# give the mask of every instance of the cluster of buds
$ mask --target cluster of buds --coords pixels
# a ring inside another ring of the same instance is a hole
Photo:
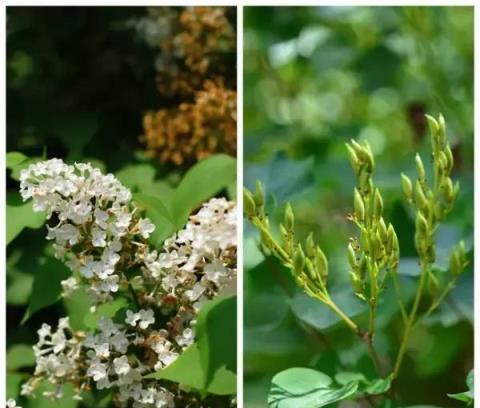
[[[432,159],[432,166],[431,179],[427,180],[427,174],[421,156],[417,154],[415,160],[418,177],[414,184],[406,174],[401,174],[401,183],[406,200],[415,212],[415,245],[421,264],[426,265],[434,263],[436,258],[435,249],[435,233],[441,220],[443,220],[453,207],[459,192],[459,183],[452,181],[451,175],[454,165],[453,154],[446,133],[445,120],[441,114],[437,120],[427,115],[431,135]],[[454,276],[460,275],[466,265],[464,245],[462,243],[452,251],[450,266],[451,271]],[[435,291],[440,283],[430,267],[428,276],[430,288]]]
[[[148,237],[155,227],[149,220],[140,216],[140,211],[131,200],[131,193],[111,174],[105,175],[88,164],[67,165],[58,159],[34,164],[22,172],[20,190],[24,200],[33,199],[34,211],[45,211],[49,220],[56,224],[48,227],[47,239],[54,239],[55,254],[72,272],[72,277],[62,282],[66,298],[83,283],[92,296],[93,308],[117,296],[131,297],[130,309],[119,311],[114,319],[103,318],[93,332],[72,332],[67,318],[61,319],[56,332],[52,332],[50,326],[44,325],[38,332],[40,340],[34,348],[37,361],[34,376],[23,386],[22,395],[31,395],[43,380],[56,385],[56,391],[48,397],[60,398],[64,383],[72,383],[77,391],[76,398],[81,398],[81,391],[92,389],[115,389],[115,405],[121,407],[151,408],[174,407],[176,399],[188,400],[189,394],[176,385],[165,385],[142,377],[172,363],[195,339],[196,316],[202,304],[222,293],[234,293],[236,278],[236,208],[234,203],[221,198],[213,198],[191,217],[184,228],[166,240],[161,251],[149,249]]]
[[[386,223],[383,217],[384,204],[380,191],[373,183],[373,173],[375,166],[374,158],[368,142],[360,144],[353,140],[346,145],[349,159],[357,180],[357,185],[354,190],[354,212],[347,217],[360,229],[360,236],[351,238],[348,247],[348,258],[351,269],[350,274],[355,292],[359,298],[368,302],[373,308],[378,300],[379,293],[383,288],[387,272],[396,273],[400,255],[398,239],[392,223]],[[370,288],[367,295],[367,287]]]
[[[260,230],[261,243],[264,248],[278,258],[285,266],[291,270],[295,279],[308,295],[319,299],[325,302],[331,302],[327,288],[328,266],[328,261],[320,246],[314,242],[313,234],[309,234],[303,244],[295,240],[294,223],[295,223],[293,209],[288,202],[285,207],[283,223],[279,226],[281,237],[281,242],[277,241],[270,229],[268,217],[265,212],[263,187],[261,183],[257,181],[255,192],[244,189],[244,206],[247,217]]]

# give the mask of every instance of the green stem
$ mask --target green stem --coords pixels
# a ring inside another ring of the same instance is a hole
[[[393,380],[398,376],[405,354],[410,337],[411,331],[414,325],[416,315],[420,302],[424,288],[425,283],[428,270],[428,264],[422,264],[421,269],[421,273],[420,280],[419,284],[411,311],[409,317],[405,326],[403,337],[397,357],[392,375]]]
[[[390,270],[390,274],[392,278],[394,285],[395,293],[402,317],[404,324],[406,324],[408,320],[408,318],[404,302],[401,293],[400,284],[398,276],[398,272]]]
[[[420,316],[414,324],[414,326],[427,317],[436,310],[436,309],[450,292],[451,290],[455,288],[456,282],[458,278],[459,277],[456,277],[452,280],[451,280],[444,290],[440,295],[432,304],[426,312],[421,316]]]
[[[138,310],[140,310],[140,305],[137,298],[136,294],[133,288],[133,287],[129,281],[128,284],[128,288],[134,302]]]
[[[340,309],[330,297],[325,298],[327,299],[321,298],[323,299],[318,299],[323,302],[325,304],[344,321],[346,325],[358,335],[363,338],[363,334],[362,332],[356,323],[354,322]]]
[[[252,221],[257,228],[261,230],[261,232],[268,236],[275,250],[283,260],[284,262],[291,263],[290,257],[289,256],[285,250],[281,247],[273,237],[270,232],[265,226],[260,219],[256,218],[253,218]]]

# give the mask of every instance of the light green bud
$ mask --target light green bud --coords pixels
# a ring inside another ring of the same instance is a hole
[[[302,273],[305,265],[305,256],[301,246],[299,244],[294,252],[293,259],[293,266],[296,273]]]
[[[357,188],[355,188],[354,191],[354,209],[356,217],[358,221],[363,222],[365,217],[365,208],[362,197],[361,196]]]
[[[425,218],[421,212],[417,212],[416,217],[415,225],[416,227],[416,231],[418,231],[422,236],[426,237],[428,234],[429,229],[427,220]]]
[[[358,157],[353,148],[347,143],[345,145],[347,149],[347,153],[349,161],[355,174],[357,174],[358,170],[358,165],[359,165],[358,161]]]
[[[364,283],[360,277],[352,271],[349,272],[352,284],[353,287],[356,294],[364,300],[365,300],[364,294]]]
[[[244,188],[243,190],[244,204],[244,210],[245,214],[249,217],[251,217],[255,216],[256,212],[256,206],[252,194],[248,189]]]
[[[439,128],[438,135],[439,141],[439,145],[442,149],[444,145],[446,138],[446,127],[445,120],[442,114],[439,114],[438,122]]]
[[[415,159],[417,171],[420,180],[425,180],[426,176],[425,169],[420,155],[417,152]]]
[[[315,250],[315,263],[317,270],[323,278],[326,278],[328,274],[328,262],[326,257],[322,250],[317,246]]]
[[[457,248],[453,248],[451,253],[450,256],[449,264],[450,270],[453,276],[458,276],[462,273],[463,267],[462,269],[462,264],[459,253]]]
[[[410,178],[403,173],[401,173],[401,182],[403,191],[407,201],[411,202],[412,201],[413,193],[413,187]]]
[[[351,243],[349,243],[348,248],[348,260],[351,267],[354,270],[358,268],[358,265],[355,251]]]
[[[367,163],[369,171],[371,172],[374,168],[375,164],[374,157],[370,146],[368,142],[366,141],[364,142],[365,148],[364,150],[365,154],[365,159]]]
[[[452,170],[454,165],[454,159],[452,151],[449,144],[447,142],[447,146],[446,146],[444,151],[447,159],[447,166],[448,172],[449,174]]]
[[[449,177],[444,180],[443,187],[444,194],[445,200],[449,203],[453,202],[455,198],[454,193],[454,188],[452,180]]]
[[[293,231],[294,225],[294,215],[293,210],[290,203],[287,203],[285,208],[284,217],[284,223],[287,230],[288,231]]]
[[[431,116],[427,114],[425,116],[427,120],[431,134],[436,136],[439,130],[439,125],[436,119]]]
[[[381,217],[378,223],[378,229],[382,242],[382,243],[386,243],[388,239],[388,232],[387,227],[383,218],[384,217]]]
[[[309,233],[306,240],[306,252],[308,257],[312,257],[314,256],[315,248],[315,244],[313,238],[313,233]]]
[[[428,202],[427,200],[421,184],[418,180],[415,184],[415,199],[417,208],[422,209],[427,207],[428,206]]]
[[[256,187],[255,192],[253,197],[256,205],[258,207],[263,207],[264,203],[264,191],[262,183],[258,180],[256,182]]]
[[[373,204],[374,210],[374,216],[378,219],[380,218],[383,212],[384,205],[383,202],[380,192],[378,188],[375,189],[374,200],[374,206]]]

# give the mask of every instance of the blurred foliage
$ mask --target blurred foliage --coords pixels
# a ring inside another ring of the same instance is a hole
[[[352,138],[369,141],[378,164],[375,180],[385,199],[385,216],[393,223],[399,237],[401,252],[400,271],[405,300],[411,299],[418,268],[413,240],[414,222],[401,197],[400,172],[413,176],[415,151],[426,157],[429,144],[424,113],[445,115],[456,162],[454,177],[461,182],[461,194],[454,210],[438,232],[438,257],[436,267],[447,271],[449,251],[460,237],[465,237],[473,260],[473,7],[251,7],[244,10],[244,134],[245,184],[252,190],[257,179],[264,183],[267,196],[267,209],[271,218],[279,222],[285,201],[291,201],[295,210],[296,232],[302,240],[311,230],[329,258],[332,288],[344,308],[359,322],[364,322],[366,315],[358,306],[348,282],[347,244],[353,230],[344,216],[352,210],[351,198],[355,180],[348,162],[344,143]],[[319,303],[306,297],[295,285],[288,272],[273,259],[264,257],[257,247],[258,237],[247,221],[244,234],[245,274],[245,328],[244,332],[245,406],[253,408],[267,407],[267,396],[273,375],[290,367],[310,367],[333,377],[340,371],[363,372],[367,378],[375,378],[365,348]],[[401,397],[400,406],[421,405],[459,407],[465,406],[446,395],[465,392],[465,379],[473,364],[473,262],[441,308],[413,332],[412,343],[395,390]],[[392,356],[398,347],[402,323],[391,287],[387,287],[378,315],[380,329],[375,341],[381,355]],[[338,407],[369,406],[343,402]]]
[[[167,237],[184,226],[189,214],[212,196],[235,198],[236,160],[227,154],[213,155],[193,166],[191,161],[179,166],[170,163],[164,164],[146,156],[139,138],[143,131],[142,118],[151,107],[170,106],[173,97],[155,87],[158,74],[155,62],[161,53],[147,43],[137,30],[138,21],[148,16],[150,11],[142,7],[7,7],[7,189],[7,293],[7,394],[25,408],[51,406],[52,402],[41,397],[29,400],[19,398],[20,384],[31,374],[35,362],[30,346],[37,341],[37,331],[43,322],[56,326],[59,317],[68,315],[73,329],[82,330],[94,327],[101,315],[110,316],[125,305],[113,304],[92,314],[89,309],[90,303],[84,291],[79,291],[70,299],[60,299],[60,281],[70,274],[66,266],[54,259],[52,250],[45,238],[44,214],[33,213],[30,203],[22,204],[18,191],[18,180],[21,169],[36,161],[54,157],[63,158],[67,163],[88,162],[104,171],[112,172],[131,190],[136,203],[157,226],[151,238],[152,245],[159,248]],[[69,407],[111,407],[111,394],[99,392],[81,402],[71,399],[73,389],[67,389],[64,398],[54,406]],[[217,390],[229,387],[230,394],[236,382],[230,371],[224,371],[230,376],[212,381]],[[222,72],[229,81],[236,82],[234,49],[230,57],[232,61]],[[207,399],[212,406],[227,406],[230,398],[217,396]],[[230,20],[235,21],[235,8],[225,8]],[[221,355],[235,354],[235,343]],[[207,81],[211,72],[205,72],[203,78]],[[182,8],[172,8],[176,13]],[[199,371],[191,369],[194,376]]]

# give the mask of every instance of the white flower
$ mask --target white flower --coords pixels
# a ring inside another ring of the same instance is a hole
[[[178,345],[185,348],[192,344],[193,343],[195,339],[195,335],[194,331],[190,328],[186,328],[183,332],[181,336],[177,336],[175,339]]]
[[[87,371],[87,375],[93,378],[96,382],[100,380],[107,379],[107,371],[106,366],[102,363],[98,361],[94,361],[90,366]]]
[[[106,235],[105,231],[102,230],[94,227],[92,230],[92,245],[96,247],[105,247],[106,245],[106,240],[105,242]]]
[[[126,313],[126,317],[125,322],[130,325],[132,326],[136,326],[137,322],[140,318],[140,314],[138,313],[132,312],[131,310],[127,310]]]
[[[155,225],[151,223],[149,219],[145,218],[140,220],[138,225],[139,231],[143,238],[147,239],[150,235],[155,229]]]
[[[110,355],[109,347],[109,343],[101,343],[103,344],[95,345],[94,344],[94,349],[97,357],[102,358],[108,358]]]
[[[127,356],[122,356],[117,358],[116,357],[113,361],[114,367],[115,372],[119,375],[127,375],[131,368]]]
[[[23,408],[17,405],[15,400],[13,399],[8,399],[6,403],[7,408]]]
[[[139,327],[142,329],[146,329],[149,325],[154,323],[155,322],[154,313],[151,309],[146,309],[148,310],[140,310],[139,315],[139,319],[140,319],[139,323]]]

